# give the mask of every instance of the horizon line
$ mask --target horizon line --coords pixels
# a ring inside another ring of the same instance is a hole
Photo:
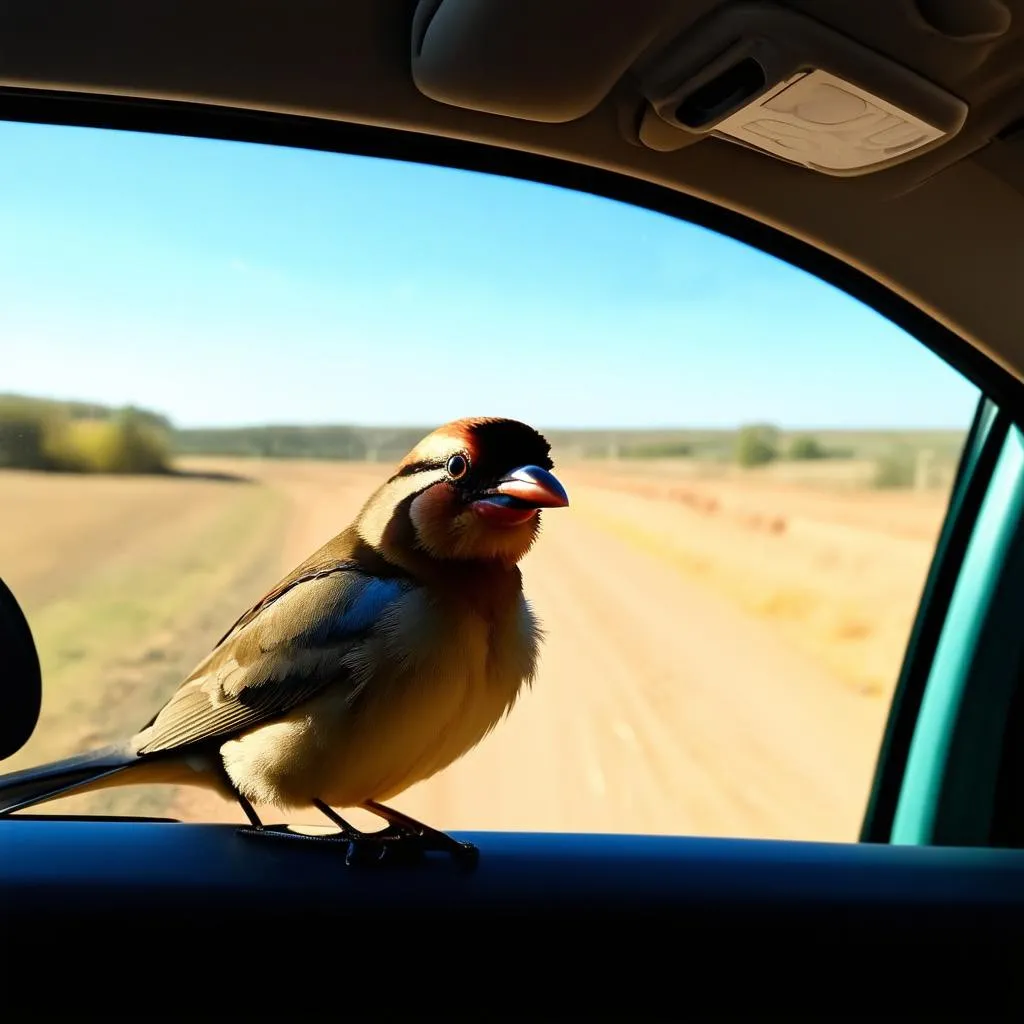
[[[331,429],[421,431],[426,434],[444,424],[380,423],[333,421],[299,422],[275,421],[185,425],[175,422],[171,415],[161,410],[130,402],[118,404],[96,399],[66,397],[15,391],[0,392],[0,399],[20,399],[57,404],[94,406],[113,411],[131,408],[167,419],[174,432],[285,429]],[[542,432],[682,432],[731,433],[748,426],[770,426],[784,433],[869,432],[932,432],[967,433],[970,424],[962,426],[928,424],[908,425],[794,425],[762,418],[753,418],[728,425],[631,424],[621,425],[540,425],[535,428]]]

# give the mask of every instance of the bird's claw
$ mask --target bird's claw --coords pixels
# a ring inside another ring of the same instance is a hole
[[[379,832],[361,835],[350,840],[345,862],[350,865],[385,863],[397,866],[419,863],[427,852],[447,852],[464,870],[472,870],[478,862],[479,851],[474,845],[461,842],[441,832],[415,830],[391,825]]]
[[[411,841],[397,831],[389,827],[378,833],[357,837],[350,840],[346,857],[346,864],[350,866],[361,866],[382,863],[386,863],[395,866],[419,863],[425,855],[425,848],[419,843]]]
[[[274,838],[346,846],[345,864],[352,867],[382,864],[394,866],[406,866],[421,862],[427,852],[447,852],[463,870],[474,870],[479,858],[478,848],[471,844],[461,842],[443,833],[431,830],[421,831],[391,825],[379,832],[354,835],[341,832],[325,835],[313,835],[292,831],[285,826],[239,827],[238,833],[247,837]]]

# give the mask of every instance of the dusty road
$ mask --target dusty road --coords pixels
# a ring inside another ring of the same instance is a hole
[[[788,642],[777,628],[682,574],[673,565],[607,531],[596,513],[608,499],[603,491],[564,472],[573,508],[546,516],[542,538],[523,564],[527,592],[548,631],[538,680],[503,724],[477,749],[447,771],[397,798],[394,805],[441,828],[462,828],[710,834],[733,836],[854,840],[860,822],[884,720],[886,700],[856,692]],[[372,467],[344,468],[282,462],[258,470],[269,485],[286,495],[289,511],[278,573],[287,571],[349,520],[380,476]],[[243,821],[239,811],[206,794],[183,791],[172,810],[189,819]],[[323,823],[318,814],[292,815],[293,822]],[[366,825],[373,820],[356,814],[352,820]],[[266,818],[281,822],[283,816],[270,810]]]

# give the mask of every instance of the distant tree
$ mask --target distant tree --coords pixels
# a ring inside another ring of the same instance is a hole
[[[173,442],[176,452],[184,454],[229,455],[250,457],[361,460],[366,457],[367,444],[356,428],[338,425],[310,426],[269,425],[260,427],[190,429],[174,431]],[[382,458],[390,458],[392,453],[378,450]]]
[[[167,416],[138,407],[130,405],[121,410],[113,410],[112,414],[114,418],[123,417],[127,415],[133,418],[138,423],[154,429],[158,432],[168,435],[173,431],[173,424]]]
[[[48,401],[12,395],[0,395],[0,467],[41,470],[62,469],[57,453],[66,424],[66,416],[60,407]]]
[[[876,459],[873,483],[876,488],[884,489],[909,488],[914,486],[917,466],[917,454],[910,446],[898,445]]]
[[[59,451],[61,468],[84,473],[151,474],[167,472],[169,468],[169,440],[167,434],[133,409],[123,409],[110,418],[89,419],[81,418],[71,421]]]
[[[676,458],[686,458],[693,455],[693,448],[689,443],[677,441],[658,442],[644,443],[622,447],[619,454],[625,458],[645,459]]]
[[[169,467],[169,443],[168,432],[159,424],[159,420],[134,407],[129,407],[120,411],[112,420],[117,432],[115,471],[123,473],[165,473]]]
[[[794,438],[789,448],[789,458],[793,460],[812,460],[828,458],[831,453],[814,437],[810,435],[803,435]]]
[[[744,467],[754,467],[764,465],[777,459],[779,454],[779,441],[777,428],[769,424],[751,424],[742,427],[737,434],[735,454],[737,463]]]
[[[21,413],[0,409],[0,467],[9,468],[37,469],[46,468],[45,424],[42,418],[27,412]]]
[[[93,403],[54,400],[7,394],[0,396],[0,467],[73,472],[153,473],[167,471],[171,425],[165,417],[147,410],[133,407],[118,409]]]

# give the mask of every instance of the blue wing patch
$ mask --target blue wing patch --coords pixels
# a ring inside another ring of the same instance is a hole
[[[356,590],[351,599],[334,619],[335,630],[345,634],[362,632],[371,628],[386,608],[406,592],[406,586],[396,580],[373,578],[369,578],[365,584]]]
[[[307,635],[308,641],[314,645],[326,645],[367,631],[372,628],[386,608],[408,590],[407,585],[397,580],[366,577],[359,582],[347,587],[343,599],[332,608],[326,609],[322,618]]]

